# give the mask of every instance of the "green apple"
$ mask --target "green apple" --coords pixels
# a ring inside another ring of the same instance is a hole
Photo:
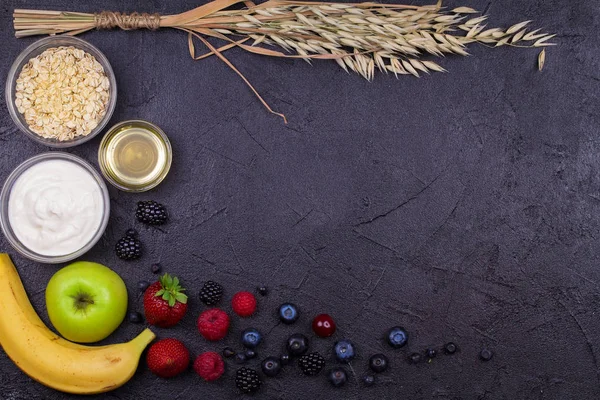
[[[112,270],[98,263],[80,261],[71,264],[61,269],[53,275],[47,286],[45,294],[47,311],[51,322],[58,332],[65,338],[73,342],[86,343],[97,342],[107,337],[118,327],[125,317],[128,301],[126,286],[120,276]]]

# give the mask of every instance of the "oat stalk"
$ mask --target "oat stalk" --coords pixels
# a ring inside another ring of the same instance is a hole
[[[161,16],[157,14],[123,14],[105,11],[94,14],[71,12],[24,10],[14,10],[14,28],[17,37],[45,34],[62,34],[75,35],[94,29],[141,29],[175,28],[187,32],[190,55],[196,60],[215,55],[241,76],[269,111],[275,113],[246,79],[222,53],[235,47],[257,54],[276,57],[301,58],[309,62],[316,59],[332,59],[346,71],[356,72],[368,80],[372,80],[376,69],[382,72],[419,77],[430,72],[447,72],[444,68],[430,58],[454,54],[468,56],[467,46],[475,42],[491,47],[509,46],[516,47],[544,47],[554,45],[548,41],[555,36],[529,29],[530,21],[521,22],[506,28],[486,28],[487,16],[472,16],[478,12],[470,7],[460,7],[449,10],[442,7],[441,0],[437,4],[420,6],[410,5],[367,3],[344,3],[278,0],[270,0],[257,5],[249,1],[244,1],[245,8],[232,10],[228,8],[244,0],[215,0],[209,3],[180,14]],[[208,48],[208,53],[196,56],[195,38]],[[206,37],[218,38],[226,44],[216,49]]]

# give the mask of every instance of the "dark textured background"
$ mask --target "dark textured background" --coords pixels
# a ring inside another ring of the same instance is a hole
[[[417,79],[377,76],[372,84],[340,70],[334,63],[268,59],[234,50],[227,54],[274,108],[288,115],[289,126],[267,113],[239,78],[215,57],[195,63],[188,55],[185,34],[176,31],[144,32],[93,32],[82,36],[105,52],[117,75],[119,100],[112,122],[135,118],[151,120],[167,131],[174,148],[174,165],[166,181],[152,192],[136,195],[110,190],[113,210],[106,236],[85,258],[115,268],[130,288],[130,308],[142,311],[141,300],[135,289],[137,280],[153,278],[148,266],[159,260],[168,271],[180,276],[192,295],[189,312],[182,324],[170,330],[156,329],[158,336],[183,339],[194,355],[206,350],[220,350],[225,343],[209,344],[196,332],[195,321],[203,307],[195,297],[203,281],[214,278],[225,286],[227,301],[234,292],[267,284],[272,294],[260,300],[260,313],[251,319],[234,321],[226,344],[236,346],[240,329],[253,325],[268,333],[259,355],[280,354],[284,337],[296,331],[310,333],[309,322],[316,313],[329,312],[340,326],[335,338],[348,337],[356,343],[361,356],[351,365],[359,376],[365,372],[368,355],[384,350],[393,363],[375,388],[365,389],[353,382],[336,392],[321,375],[315,378],[302,377],[295,366],[263,385],[259,398],[552,399],[599,399],[600,322],[596,310],[600,303],[598,256],[600,229],[599,125],[600,121],[600,9],[597,1],[451,0],[447,6],[468,5],[490,11],[490,26],[505,26],[528,19],[558,35],[559,46],[549,49],[545,71],[536,72],[537,50],[471,47],[472,57],[449,57],[439,62],[451,72]],[[177,13],[198,5],[197,1],[106,0],[97,5],[58,0],[2,0],[0,12],[0,75],[3,83],[13,59],[34,39],[14,39],[10,14],[15,7],[96,11],[100,9]],[[231,364],[225,377],[215,384],[204,383],[192,372],[166,382],[153,376],[143,364],[127,386],[98,398],[131,399],[158,397],[176,399],[237,397]],[[0,180],[26,158],[47,150],[16,131],[3,102],[0,106]],[[0,358],[0,397],[10,399],[57,399],[63,396],[28,379],[2,354]],[[33,263],[18,257],[0,237],[0,250],[11,252],[35,307],[46,321],[43,290],[57,267]],[[171,222],[162,229],[146,228],[134,221],[135,202],[152,198],[169,206]],[[139,229],[146,253],[139,262],[126,263],[115,258],[113,243],[132,225]],[[404,362],[408,350],[419,351],[453,339],[462,352],[414,367]],[[409,349],[393,352],[382,343],[382,333],[393,324],[403,324],[411,333]],[[279,326],[273,311],[283,301],[297,302],[303,314],[295,326]],[[69,151],[97,164],[99,138]],[[126,322],[106,342],[129,340],[142,329]],[[314,339],[312,348],[330,356],[334,339]],[[484,364],[476,358],[483,345],[495,350],[494,360]]]

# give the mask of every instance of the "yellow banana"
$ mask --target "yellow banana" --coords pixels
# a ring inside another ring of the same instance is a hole
[[[130,342],[96,347],[76,344],[68,341],[55,334],[46,327],[33,308],[27,296],[17,271],[7,254],[0,254],[0,329],[0,343],[7,354],[19,368],[33,379],[45,385],[60,391],[77,394],[94,394],[112,390],[126,383],[136,371],[141,354],[145,347],[156,337],[152,331],[146,329]]]

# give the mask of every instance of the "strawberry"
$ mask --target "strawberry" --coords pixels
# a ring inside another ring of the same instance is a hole
[[[206,381],[213,381],[219,379],[223,375],[224,371],[224,362],[220,355],[214,352],[206,352],[199,355],[196,359],[193,365],[194,369],[198,375]]]
[[[232,308],[235,313],[241,317],[248,317],[252,315],[256,310],[257,302],[255,297],[252,293],[248,292],[237,292],[232,299]]]
[[[164,274],[159,280],[148,287],[144,294],[144,310],[146,319],[149,324],[164,328],[174,326],[182,319],[186,312],[187,308],[187,296],[183,293],[184,289],[179,285],[179,279],[176,277],[172,277],[168,274]]]
[[[215,308],[204,311],[201,313],[198,319],[197,326],[199,331],[204,338],[210,341],[217,341],[222,339],[226,336],[230,323],[229,316],[222,310]]]
[[[188,350],[183,343],[175,339],[169,338],[160,340],[152,345],[149,349],[146,358],[147,364],[152,373],[162,378],[171,378],[185,371],[189,365],[190,361],[190,356]]]

